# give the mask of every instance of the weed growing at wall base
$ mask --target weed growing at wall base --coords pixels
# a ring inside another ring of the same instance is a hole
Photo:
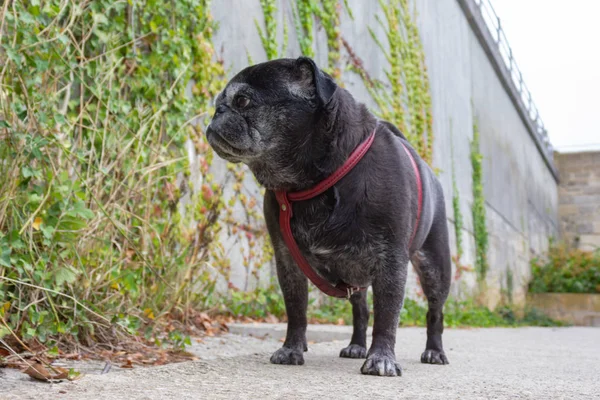
[[[444,322],[446,327],[454,328],[469,327],[506,327],[529,326],[562,326],[563,324],[551,319],[535,309],[526,309],[524,313],[519,313],[511,306],[502,306],[493,311],[472,301],[461,301],[449,299],[445,305],[444,314]],[[243,319],[248,318],[260,321],[267,320],[272,321],[273,317],[278,320],[286,320],[284,301],[278,286],[274,285],[266,289],[257,289],[251,292],[235,292],[230,295],[225,302],[218,302],[222,305],[215,308],[217,313]],[[314,298],[310,300],[307,314],[309,322],[314,323],[341,324],[352,325],[352,308],[350,302],[344,299],[326,298],[317,304]],[[427,307],[416,301],[406,298],[400,316],[400,326],[414,326],[425,327]],[[371,295],[367,300],[372,314],[373,307]],[[368,322],[373,323],[373,314]]]
[[[600,293],[600,249],[593,252],[588,252],[576,249],[570,249],[563,245],[552,245],[548,253],[547,257],[537,257],[533,259],[531,263],[532,271],[532,279],[529,286],[530,292],[535,293]]]

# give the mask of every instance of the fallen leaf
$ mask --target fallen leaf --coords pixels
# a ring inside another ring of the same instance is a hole
[[[81,354],[79,353],[70,353],[62,355],[61,354],[61,358],[69,360],[80,360],[83,358]]]
[[[43,381],[56,380],[69,379],[69,371],[63,368],[59,367],[53,367],[51,366],[47,367],[40,363],[36,363],[30,364],[28,368],[24,372],[33,378],[39,380]]]
[[[204,329],[204,330],[208,331],[210,330],[212,326],[210,322],[206,321],[202,321],[201,325]]]
[[[10,352],[6,349],[2,347],[0,347],[0,357],[5,357],[10,355]]]
[[[0,315],[7,313],[10,308],[11,304],[11,302],[10,301],[6,301],[0,308]]]
[[[265,322],[270,323],[278,323],[280,322],[278,318],[271,314],[267,314],[269,315],[265,318]]]
[[[144,311],[144,315],[150,319],[153,320],[155,319],[155,316],[152,310],[153,309],[147,308]]]
[[[36,217],[33,222],[32,225],[32,226],[35,230],[39,230],[41,225],[43,221],[44,220],[40,217]]]
[[[125,363],[120,366],[120,368],[129,368],[129,369],[133,368],[132,360],[131,359],[127,359]]]

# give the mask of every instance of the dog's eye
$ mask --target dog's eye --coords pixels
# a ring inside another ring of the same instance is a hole
[[[240,108],[244,108],[248,106],[250,102],[250,99],[244,96],[240,96],[236,98],[235,102],[237,107]]]

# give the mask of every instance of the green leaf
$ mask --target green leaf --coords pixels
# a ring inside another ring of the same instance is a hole
[[[107,17],[103,14],[94,14],[93,17],[94,22],[98,25],[108,25],[109,23],[109,21]]]
[[[54,119],[56,123],[61,124],[65,124],[66,122],[66,120],[63,114],[58,113],[54,115]]]
[[[22,55],[17,52],[16,50],[6,45],[1,46],[3,47],[9,59],[10,59],[18,65],[22,64],[23,59]]]
[[[95,215],[93,212],[86,207],[83,201],[77,201],[73,206],[73,208],[67,212],[67,215],[77,217],[81,217],[85,219],[90,219],[94,217]]]
[[[29,25],[31,24],[35,24],[36,21],[35,20],[31,14],[27,12],[21,12],[19,15],[19,20],[24,23]]]
[[[38,171],[36,171],[31,167],[27,165],[24,165],[22,168],[22,175],[24,178],[28,178],[37,176],[38,175]]]
[[[0,265],[7,267],[11,267],[11,260],[10,256],[11,254],[11,250],[12,249],[7,246],[4,246],[0,247]]]
[[[48,356],[57,357],[59,354],[58,348],[59,347],[55,346],[51,348],[47,351]]]
[[[71,216],[65,216],[59,223],[56,228],[59,230],[77,231],[84,228],[88,225],[85,222],[77,218],[75,218]]]
[[[29,7],[29,11],[33,16],[37,17],[39,16],[41,11],[39,5],[39,0],[31,0],[31,7]]]
[[[51,239],[54,233],[55,229],[54,227],[43,224],[40,229],[41,229],[42,232],[44,237],[47,239]]]
[[[1,339],[6,336],[10,334],[10,331],[4,326],[0,326],[0,339]]]
[[[56,270],[55,275],[55,279],[56,285],[60,287],[65,283],[72,283],[76,280],[77,272],[73,268],[69,266],[65,266],[60,268]]]

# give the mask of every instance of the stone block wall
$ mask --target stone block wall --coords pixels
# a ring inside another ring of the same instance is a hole
[[[560,175],[559,194],[559,214],[561,235],[563,240],[571,246],[585,250],[592,250],[600,248],[600,150],[595,151],[570,153],[556,153],[555,158]]]

